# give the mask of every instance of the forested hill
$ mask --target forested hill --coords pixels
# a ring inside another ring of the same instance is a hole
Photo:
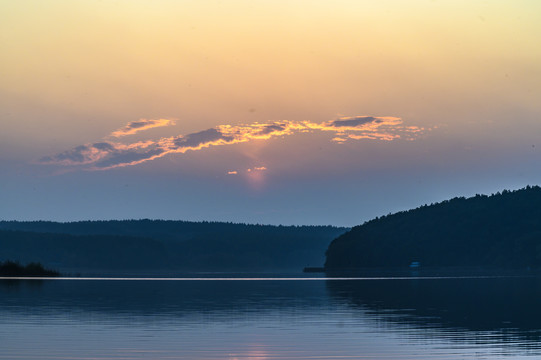
[[[116,220],[94,221],[61,222],[41,221],[0,221],[0,229],[15,230],[49,233],[62,233],[76,235],[116,235],[158,238],[165,241],[182,241],[205,235],[220,235],[225,236],[245,234],[250,234],[284,236],[326,233],[343,232],[348,229],[329,226],[281,226],[218,222],[198,222],[171,220],[156,220],[145,219],[141,220]]]
[[[0,221],[0,260],[12,260],[25,262],[34,261],[57,268],[114,269],[144,270],[149,269],[195,271],[250,271],[261,270],[268,271],[299,270],[306,266],[319,266],[323,263],[325,251],[332,239],[348,230],[330,226],[285,226],[253,225],[213,222],[200,222],[149,220],[112,221],[87,221],[64,223],[41,221],[30,222]]]
[[[340,270],[379,267],[406,267],[414,261],[419,262],[422,267],[473,266],[519,268],[541,268],[541,187],[528,187],[515,191],[505,191],[490,196],[480,195],[469,198],[461,197],[374,219],[352,229],[333,241],[326,252],[327,257],[325,266],[327,270]]]

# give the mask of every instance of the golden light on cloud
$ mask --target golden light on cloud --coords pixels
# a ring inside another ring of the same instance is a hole
[[[239,173],[236,171],[228,171],[228,173],[226,174],[231,175],[236,175]]]
[[[356,140],[367,139],[379,140],[390,141],[400,138],[400,134],[387,134],[381,133],[379,134],[365,134],[361,135],[351,134],[347,136],[349,137],[347,138]]]
[[[347,138],[337,137],[335,137],[330,140],[337,143],[343,143],[347,141]]]
[[[283,120],[265,123],[259,123],[239,125],[223,125],[190,134],[167,137],[156,140],[150,140],[128,143],[105,141],[82,145],[58,154],[41,158],[39,162],[43,164],[51,164],[69,166],[82,166],[87,170],[105,170],[120,167],[131,166],[163,157],[168,154],[180,154],[190,150],[195,151],[200,150],[213,146],[222,146],[248,142],[254,140],[268,140],[272,138],[289,136],[294,134],[318,131],[333,132],[337,134],[331,141],[338,143],[343,143],[349,140],[359,140],[363,139],[391,141],[398,139],[414,139],[425,132],[425,128],[414,126],[403,126],[403,120],[397,117],[351,116],[353,117],[340,117],[334,120],[318,123],[307,121],[293,121]],[[172,125],[174,121],[165,119],[149,120],[143,119],[138,121],[130,122],[123,128],[111,133],[115,137],[119,137],[156,127]],[[250,172],[259,172],[267,170],[265,165],[246,170]],[[232,171],[227,173],[231,175],[237,173]]]

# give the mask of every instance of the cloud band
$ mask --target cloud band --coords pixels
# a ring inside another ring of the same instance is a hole
[[[70,150],[51,156],[41,158],[38,163],[71,166],[82,166],[89,170],[102,170],[135,165],[162,157],[168,154],[199,150],[213,146],[220,146],[246,142],[253,140],[267,140],[275,137],[292,135],[296,133],[319,131],[333,132],[337,135],[332,140],[340,144],[350,140],[368,139],[390,141],[401,138],[412,139],[425,132],[423,128],[414,126],[404,126],[401,118],[391,117],[354,116],[352,117],[342,117],[328,122],[318,123],[307,121],[298,122],[285,120],[266,123],[257,123],[245,125],[222,125],[195,133],[132,143],[109,142],[105,141],[82,145]],[[172,121],[164,119],[152,120],[144,119],[128,123],[125,127],[112,133],[112,137],[121,137],[154,127],[172,125]]]

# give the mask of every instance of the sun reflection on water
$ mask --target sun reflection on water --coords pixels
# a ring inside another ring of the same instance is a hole
[[[266,352],[264,350],[256,349],[251,349],[245,353],[235,354],[230,354],[229,356],[229,360],[265,360],[270,359],[270,355]],[[260,346],[253,346],[256,347],[262,347]]]

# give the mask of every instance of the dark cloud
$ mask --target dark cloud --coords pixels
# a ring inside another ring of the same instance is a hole
[[[152,120],[148,120],[146,121],[135,121],[128,124],[129,125],[125,127],[127,128],[132,129],[138,129],[145,126],[146,125],[154,124],[156,122]]]
[[[131,135],[141,131],[157,127],[160,127],[174,125],[174,121],[169,119],[139,119],[141,120],[129,122],[126,126],[111,133],[110,136],[117,137],[122,137],[127,135]]]
[[[96,162],[93,167],[97,169],[107,169],[122,166],[128,166],[134,164],[140,163],[154,158],[159,157],[164,154],[165,150],[160,148],[156,148],[148,150],[136,152],[132,150],[127,150],[115,151],[109,154],[104,158]]]
[[[343,118],[331,121],[327,125],[338,128],[343,127],[357,127],[371,123],[377,123],[383,121],[375,117],[367,116],[357,116],[359,117],[347,118]]]
[[[217,129],[214,128],[187,135],[183,137],[179,137],[174,140],[175,145],[180,148],[198,148],[203,145],[215,142],[222,140],[226,142],[231,142],[234,138],[223,134]]]
[[[97,149],[105,151],[114,151],[115,149],[115,148],[112,144],[105,142],[102,142],[98,143],[94,143],[92,146]]]
[[[73,149],[51,156],[42,157],[39,162],[46,164],[55,163],[59,163],[67,165],[76,164],[82,164],[89,161],[87,154],[91,151],[92,146],[85,145],[81,145],[76,147]]]
[[[257,132],[257,135],[265,135],[270,134],[276,132],[284,131],[286,128],[286,126],[281,124],[271,124],[273,125],[268,125],[264,126],[261,130]]]

